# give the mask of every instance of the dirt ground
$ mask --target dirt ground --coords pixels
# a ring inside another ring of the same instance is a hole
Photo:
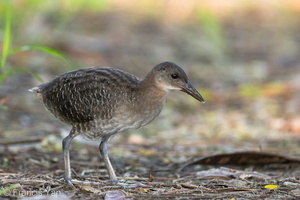
[[[115,66],[143,78],[154,65],[167,60],[173,61],[183,67],[192,82],[207,101],[203,104],[180,92],[172,92],[168,97],[166,106],[158,118],[148,126],[136,131],[121,133],[111,140],[109,144],[110,157],[120,182],[116,185],[107,183],[108,176],[98,150],[99,141],[87,141],[79,137],[72,142],[71,151],[71,164],[75,187],[68,186],[63,180],[63,162],[61,142],[71,129],[52,117],[43,107],[36,97],[26,90],[41,83],[28,74],[19,73],[10,76],[0,83],[0,199],[208,199],[300,199],[300,62],[299,11],[295,10],[275,11],[266,7],[253,5],[241,11],[233,10],[215,12],[215,17],[181,13],[178,7],[172,7],[173,12],[165,8],[155,13],[129,9],[134,5],[115,6],[102,13],[79,10],[65,16],[60,11],[54,12],[54,7],[48,6],[46,11],[41,9],[34,13],[27,11],[25,19],[20,19],[13,26],[14,37],[13,48],[31,44],[47,45],[62,52],[69,60],[63,61],[37,51],[25,51],[9,56],[8,63],[12,68],[28,68],[47,81],[52,79],[55,75],[85,66]],[[17,11],[26,11],[21,3],[14,5]],[[178,17],[173,13],[178,10]]]

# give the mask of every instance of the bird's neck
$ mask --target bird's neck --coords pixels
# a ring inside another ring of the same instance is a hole
[[[167,90],[160,85],[155,79],[154,76],[148,75],[145,79],[140,82],[139,86],[138,86],[141,99],[144,99],[144,101],[160,102],[164,102],[168,93],[168,90]]]
[[[132,105],[134,109],[135,113],[136,111],[140,117],[141,122],[142,126],[143,126],[149,123],[158,116],[162,109],[165,103],[166,97],[168,93],[169,92],[165,90],[154,82],[156,80],[148,76],[142,81],[138,84],[136,89],[134,92],[134,99]]]

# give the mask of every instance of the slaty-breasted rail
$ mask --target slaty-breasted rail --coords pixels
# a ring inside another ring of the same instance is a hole
[[[63,141],[64,164],[65,168],[64,178],[67,183],[72,184],[69,152],[70,144],[73,138],[80,135],[92,140],[100,140],[101,142],[99,146],[100,152],[104,160],[111,181],[117,184],[117,178],[109,158],[107,148],[107,142],[116,134],[123,131],[137,129],[148,124],[158,116],[164,106],[168,93],[173,90],[177,90],[185,92],[201,102],[205,102],[203,98],[191,83],[183,69],[174,63],[170,62],[163,62],[154,67],[143,80],[140,79],[131,74],[116,68],[104,67],[89,67],[69,72],[59,75],[49,82],[28,90],[35,93],[44,105],[48,111],[61,121],[71,126],[71,130],[68,136]]]

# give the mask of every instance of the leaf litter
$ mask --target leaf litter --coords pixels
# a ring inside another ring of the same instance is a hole
[[[73,159],[75,172],[74,177],[74,182],[75,188],[71,187],[64,182],[62,176],[63,175],[61,155],[58,153],[53,153],[45,158],[37,154],[32,154],[32,151],[28,151],[23,157],[19,157],[17,153],[1,154],[2,158],[6,157],[9,161],[5,170],[0,172],[0,187],[4,197],[8,194],[12,197],[20,197],[40,195],[67,195],[66,198],[71,194],[75,197],[84,197],[88,198],[92,195],[107,199],[163,198],[165,199],[178,197],[187,198],[219,198],[258,197],[265,195],[276,198],[279,196],[292,199],[300,196],[298,190],[300,184],[298,171],[300,166],[292,166],[293,162],[283,163],[278,163],[285,166],[291,174],[297,172],[294,178],[281,172],[275,173],[261,166],[273,164],[270,160],[262,165],[260,161],[258,165],[252,162],[249,164],[230,163],[228,168],[221,164],[219,168],[215,163],[202,164],[198,163],[180,164],[169,165],[161,171],[157,169],[146,174],[140,174],[138,173],[134,176],[118,177],[121,182],[117,185],[111,185],[104,182],[107,180],[106,171],[102,174],[101,170],[105,166],[91,166],[89,170],[81,177],[80,172],[88,169],[86,165],[76,164],[78,161],[83,160],[82,155]],[[17,166],[21,167],[25,165],[30,170],[26,173],[9,172],[10,166]],[[118,166],[116,171],[122,171],[121,168],[131,167],[132,163],[123,158],[117,158],[118,162],[122,162],[124,166]],[[148,163],[142,167],[146,168],[156,167],[154,163],[151,163],[152,158],[149,158]],[[178,166],[186,166],[178,172]],[[278,158],[289,160],[283,156]],[[200,170],[195,167],[202,165]],[[262,153],[262,158],[266,155]],[[51,163],[45,165],[44,162]],[[222,159],[219,155],[218,159]],[[56,157],[60,159],[52,159]]]

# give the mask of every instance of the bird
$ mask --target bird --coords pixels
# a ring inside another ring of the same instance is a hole
[[[166,61],[156,65],[142,80],[131,74],[120,69],[109,67],[88,67],[64,73],[55,77],[54,79],[48,82],[32,88],[28,91],[35,93],[46,109],[56,118],[71,127],[69,135],[63,139],[62,143],[64,163],[64,181],[72,186],[72,181],[69,150],[72,141],[76,136],[80,135],[89,140],[96,140],[100,141],[99,149],[109,175],[109,181],[114,184],[119,183],[108,154],[107,144],[110,139],[118,133],[130,130],[135,130],[145,126],[154,120],[160,113],[166,101],[166,98],[169,92],[174,90],[183,91],[197,100],[204,103],[204,99],[191,83],[183,69],[173,62]]]

